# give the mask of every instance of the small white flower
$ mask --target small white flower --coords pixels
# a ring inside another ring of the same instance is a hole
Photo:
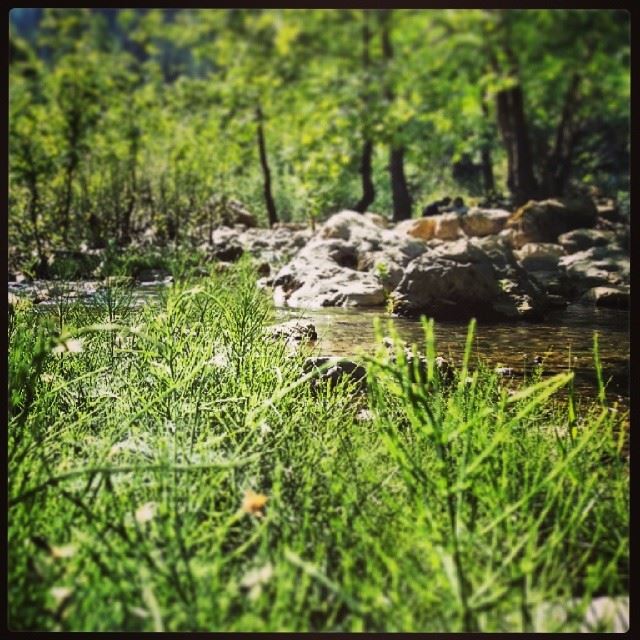
[[[268,423],[264,422],[260,425],[260,433],[263,437],[264,436],[272,432],[273,430]]]
[[[262,591],[262,587],[270,580],[273,574],[273,568],[270,562],[269,562],[262,567],[253,569],[247,572],[241,581],[240,585],[244,588],[249,590],[248,597],[252,601],[257,599],[260,595]]]
[[[214,357],[209,360],[209,364],[217,367],[222,368],[226,367],[229,363],[228,357],[222,352],[220,352],[216,354],[215,353]]]
[[[245,574],[240,584],[246,588],[250,588],[258,584],[266,584],[273,575],[273,567],[269,561],[262,567],[252,569]]]
[[[53,353],[63,354],[64,353],[80,353],[83,349],[83,345],[81,340],[69,338],[57,345],[52,349]]]
[[[69,598],[73,591],[70,587],[58,586],[59,587],[54,587],[49,591],[53,597],[58,604]]]
[[[52,546],[52,556],[55,558],[68,558],[72,557],[75,553],[77,549],[75,545],[71,544],[60,546]]]
[[[136,511],[135,514],[136,521],[140,524],[144,524],[150,521],[154,518],[156,510],[156,505],[152,502],[148,502],[139,507]]]

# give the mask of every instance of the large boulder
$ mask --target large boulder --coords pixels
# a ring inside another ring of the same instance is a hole
[[[272,229],[235,227],[219,227],[211,233],[210,242],[203,245],[202,249],[213,258],[227,262],[232,262],[238,259],[244,252],[249,253],[260,261],[268,263],[271,268],[276,268],[289,259],[302,247],[306,244],[311,235],[311,230],[304,228],[300,229],[288,226],[278,225]]]
[[[213,196],[207,203],[209,214],[215,216],[223,225],[232,227],[236,225],[242,225],[249,228],[256,227],[257,223],[256,217],[239,201],[233,198],[228,199],[218,196]]]
[[[461,227],[467,236],[476,236],[481,237],[500,233],[504,228],[511,214],[507,211],[498,209],[484,209],[476,207],[472,207],[460,220]]]
[[[240,239],[241,230],[227,227],[220,227],[211,234],[210,243],[208,247],[208,254],[213,258],[219,261],[226,262],[234,262],[238,260],[244,252]]]
[[[436,222],[434,217],[423,217],[425,218],[405,220],[398,223],[395,228],[396,232],[400,234],[404,234],[427,241],[435,237]]]
[[[307,244],[297,252],[291,261],[279,270],[268,283],[273,286],[276,303],[297,308],[318,308],[330,306],[382,306],[385,302],[385,293],[393,289],[400,281],[405,267],[414,258],[427,250],[426,244],[421,241],[385,228],[382,222],[371,214],[364,215],[351,211],[342,211],[330,217]]]
[[[396,248],[392,248],[378,251],[366,251],[358,254],[357,269],[360,271],[369,271],[377,275],[383,285],[385,291],[391,291],[398,285],[404,272],[404,266],[412,259],[407,254]]]
[[[315,326],[311,320],[303,318],[297,318],[273,326],[267,329],[267,334],[277,340],[283,340],[290,352],[297,352],[302,345],[315,342],[318,338]]]
[[[299,288],[294,291],[286,298],[287,306],[294,308],[304,308],[308,309],[339,306],[348,307],[374,307],[383,305],[385,300],[384,287],[381,281],[374,275],[367,272],[341,270],[331,274],[324,272],[321,277],[313,282],[310,278]]]
[[[433,216],[436,225],[435,230],[435,237],[444,240],[455,240],[465,235],[464,231],[462,230],[461,221],[465,216],[458,213],[452,212],[450,213],[444,213],[437,216]]]
[[[386,291],[391,291],[399,284],[405,269],[409,262],[427,250],[427,245],[421,240],[397,234],[395,231],[385,230],[381,234],[379,247],[368,250],[364,246],[358,255],[358,270],[372,271],[381,280]]]
[[[624,215],[615,201],[611,199],[605,199],[607,200],[602,200],[597,203],[597,207],[598,217],[605,220],[613,222],[627,222],[626,216]]]
[[[497,234],[497,237],[507,244],[510,248],[515,249],[519,249],[527,243],[524,234],[512,228],[505,228]]]
[[[593,229],[575,229],[575,230],[562,234],[558,238],[558,242],[564,249],[569,254],[588,249],[597,246],[606,246],[615,243],[617,239],[616,233],[612,231]]]
[[[327,356],[317,356],[307,358],[303,364],[303,374],[315,373],[311,380],[311,389],[314,394],[323,388],[333,388],[342,381],[353,384],[356,391],[364,391],[366,388],[366,369],[361,365],[353,361],[342,358]]]
[[[368,220],[380,228],[385,229],[389,227],[389,221],[386,217],[379,214],[374,213],[370,212],[366,212],[363,214],[364,218]]]
[[[594,305],[598,307],[606,307],[624,309],[629,309],[630,290],[628,286],[606,287],[601,287],[590,288],[581,298],[581,302]]]
[[[614,234],[613,235],[613,241],[628,251],[630,244],[630,226],[629,222],[613,222],[600,217],[595,227],[596,230]]]
[[[211,256],[217,260],[223,262],[235,262],[241,257],[244,252],[242,246],[235,242],[220,246],[213,245],[211,252]]]
[[[552,300],[532,275],[519,264],[509,243],[499,234],[476,238],[471,238],[470,243],[483,251],[489,258],[496,274],[498,279],[499,293],[493,304],[492,312],[499,318],[528,319],[536,319],[542,317],[546,311],[552,304]]]
[[[238,239],[246,251],[259,258],[265,259],[272,263],[276,263],[293,255],[306,244],[312,234],[310,229],[297,229],[281,226],[270,229],[248,229],[241,234]]]
[[[615,287],[629,284],[629,276],[630,262],[628,253],[621,248],[615,246],[598,246],[560,258],[559,267],[568,290],[572,291],[573,297],[577,297],[593,287]]]
[[[439,319],[479,318],[488,319],[508,318],[523,319],[539,317],[547,306],[546,297],[517,264],[508,245],[492,237],[489,243],[466,239],[445,243],[424,253],[409,264],[399,285],[393,293],[394,310],[401,315],[415,316],[423,314]]]
[[[557,269],[559,258],[566,255],[564,248],[558,244],[550,243],[527,243],[520,249],[513,252],[519,263],[528,271],[551,271]]]
[[[591,228],[597,223],[597,209],[590,197],[577,196],[572,198],[558,199],[552,199],[541,201],[529,201],[514,213],[506,223],[506,227],[512,229],[516,232],[517,244],[521,246],[529,242],[556,242],[559,235],[578,228]]]
[[[270,283],[274,287],[277,301],[293,308],[320,308],[330,306],[378,306],[383,304],[385,299],[383,284],[375,274],[367,271],[357,271],[358,252],[355,245],[340,239],[326,240],[317,237],[299,251],[291,262],[280,269]]]
[[[271,227],[273,230],[284,229],[291,231],[296,231],[305,230],[308,225],[303,222],[277,222]]]
[[[406,220],[397,224],[395,228],[396,233],[402,235],[408,235],[412,237],[427,241],[435,238],[443,240],[454,240],[465,236],[462,226],[462,221],[465,216],[459,213],[452,212],[411,220]]]
[[[360,242],[379,242],[381,227],[379,220],[368,215],[349,210],[345,210],[331,216],[320,228],[318,236],[324,239],[330,239],[335,238],[347,241]]]
[[[389,223],[385,217],[371,212],[361,213],[351,210],[343,210],[329,217],[320,227],[319,236],[323,238],[338,238],[346,240],[366,239],[376,235],[378,230],[387,228]]]
[[[525,252],[513,251],[509,235],[503,231],[496,236],[488,236],[474,240],[491,258],[494,265],[501,273],[501,281],[512,280],[532,283],[536,289],[546,293],[545,306],[566,307],[563,284],[558,266],[558,258],[553,257],[557,245],[534,243],[527,243]],[[526,278],[522,278],[522,271],[526,271]],[[526,256],[531,260],[520,261]],[[535,292],[532,297],[537,298]]]

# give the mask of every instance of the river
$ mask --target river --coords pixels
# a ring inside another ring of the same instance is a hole
[[[599,348],[608,398],[627,406],[629,402],[629,355],[630,326],[628,311],[573,304],[564,309],[551,312],[543,322],[479,322],[475,336],[473,357],[477,357],[492,365],[512,368],[516,378],[530,371],[536,356],[543,356],[544,372],[549,375],[572,369],[575,373],[574,387],[580,395],[595,397],[597,386],[593,355],[593,336],[596,331],[599,337]],[[308,318],[315,324],[318,336],[317,350],[320,354],[355,357],[363,353],[371,353],[374,348],[374,318],[380,318],[383,325],[392,318],[382,310],[331,308],[305,311],[277,308],[275,314],[277,323],[293,318]],[[469,324],[465,321],[440,321],[435,324],[436,344],[437,352],[456,364],[460,363]],[[393,317],[400,336],[409,343],[424,344],[423,330],[419,321]],[[135,288],[134,305],[155,300],[165,287],[159,284]],[[20,285],[10,285],[9,289],[17,294],[21,293]],[[39,305],[44,311],[52,303]]]
[[[592,397],[596,394],[596,378],[593,355],[593,333],[598,332],[599,351],[609,398],[627,404],[629,396],[629,313],[623,310],[603,309],[580,305],[570,305],[567,309],[554,311],[542,322],[478,323],[474,343],[473,355],[492,365],[513,368],[516,378],[532,368],[534,356],[542,356],[545,373],[552,374],[572,369],[575,373],[575,389],[579,393]],[[380,317],[383,328],[390,317],[381,311],[331,308],[304,312],[278,308],[276,316],[280,320],[302,317],[311,319],[316,326],[319,352],[327,355],[354,356],[361,352],[370,353],[374,347],[374,318]],[[435,323],[436,351],[458,365],[461,361],[468,329],[467,321],[441,321]],[[424,345],[423,329],[419,321],[400,318],[392,318],[401,337],[408,342]]]

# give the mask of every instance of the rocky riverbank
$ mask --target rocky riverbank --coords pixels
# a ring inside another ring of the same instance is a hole
[[[463,213],[448,213],[392,224],[381,215],[344,210],[331,216],[314,230],[298,224],[280,224],[271,229],[258,229],[245,214],[243,218],[189,238],[201,264],[212,262],[221,270],[247,253],[254,257],[261,286],[271,288],[276,306],[306,309],[340,306],[388,309],[399,316],[416,317],[423,314],[439,319],[537,320],[551,310],[574,302],[627,309],[629,298],[629,222],[611,202],[598,205],[586,197],[563,200],[531,201],[515,212],[474,207]],[[61,272],[60,264],[72,265],[73,280],[65,282],[64,289],[72,297],[90,299],[99,288],[106,258],[105,249],[86,252],[59,251],[49,257],[50,272]],[[43,303],[55,296],[60,284],[9,272],[9,292]],[[152,268],[142,266],[132,269],[131,278],[140,285],[171,283],[170,268],[159,266]],[[198,268],[204,276],[208,269]]]
[[[331,306],[376,307],[386,306],[395,313],[408,316],[428,315],[439,319],[479,317],[491,319],[538,319],[551,308],[578,301],[601,306],[627,307],[629,294],[629,224],[610,206],[597,207],[589,198],[570,200],[551,200],[529,203],[514,213],[492,209],[471,208],[466,214],[450,213],[390,225],[382,216],[343,211],[330,217],[288,263],[262,283],[272,287],[276,304],[297,308],[318,308]]]

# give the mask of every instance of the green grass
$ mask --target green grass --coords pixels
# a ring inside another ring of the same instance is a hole
[[[465,361],[446,387],[432,370],[417,384],[399,348],[395,363],[382,346],[367,362],[368,394],[358,397],[347,382],[314,393],[300,371],[304,355],[289,356],[285,344],[267,339],[264,330],[273,316],[269,300],[257,287],[248,261],[242,260],[231,272],[192,282],[179,278],[158,305],[130,309],[124,291],[99,307],[72,307],[60,322],[21,303],[10,314],[9,495],[9,624],[12,629],[272,631],[521,631],[541,628],[535,610],[541,602],[572,602],[562,630],[578,629],[593,596],[628,594],[628,460],[624,448],[626,418],[600,401],[553,400],[571,381],[571,374],[533,378],[515,392],[473,358],[471,325]],[[253,515],[241,509],[246,489],[268,497],[265,508]],[[427,355],[435,353],[432,324],[424,321]]]

